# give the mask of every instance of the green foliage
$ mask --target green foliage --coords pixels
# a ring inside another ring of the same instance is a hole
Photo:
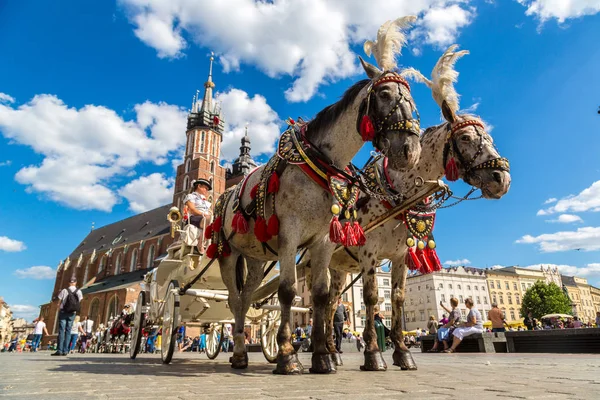
[[[571,301],[561,288],[554,283],[548,284],[539,280],[532,287],[528,289],[523,298],[521,312],[521,317],[526,317],[528,312],[532,312],[533,318],[540,319],[543,315],[557,313],[568,314],[572,314]]]

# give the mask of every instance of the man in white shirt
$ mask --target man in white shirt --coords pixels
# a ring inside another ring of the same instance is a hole
[[[51,355],[54,356],[66,356],[69,351],[69,344],[72,325],[76,315],[80,307],[80,302],[83,297],[81,290],[77,289],[76,285],[77,283],[76,277],[72,277],[70,281],[70,286],[62,290],[58,295],[59,310],[58,320],[59,326],[57,344],[57,351]]]
[[[205,179],[198,179],[193,183],[192,190],[184,199],[184,203],[190,216],[189,219],[190,223],[200,229],[200,233],[198,243],[198,249],[200,254],[204,254],[203,241],[203,227],[204,229],[203,218],[210,219],[211,213],[211,204],[207,199],[208,192],[212,189],[211,182]]]
[[[37,352],[37,348],[39,347],[43,334],[48,335],[45,322],[43,317],[40,317],[37,321],[34,326],[34,334],[31,346],[31,348],[33,352]]]
[[[81,324],[82,333],[81,340],[80,352],[85,354],[87,345],[87,341],[91,339],[93,334],[93,329],[94,321],[85,316]]]

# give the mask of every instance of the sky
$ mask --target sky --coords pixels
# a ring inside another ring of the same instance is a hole
[[[210,53],[215,52],[214,80],[227,125],[223,143],[224,163],[235,158],[246,124],[252,141],[252,156],[261,163],[270,158],[286,117],[310,117],[339,98],[347,88],[365,76],[357,61],[365,40],[374,39],[379,26],[388,19],[412,14],[419,17],[398,60],[400,68],[415,67],[428,76],[441,53],[454,42],[471,52],[457,63],[461,108],[476,112],[493,128],[490,132],[502,156],[511,159],[512,187],[502,199],[466,202],[438,213],[435,233],[439,255],[446,265],[469,265],[477,267],[557,265],[564,274],[581,276],[600,286],[600,114],[600,81],[598,73],[600,62],[600,0],[370,0],[288,0],[256,1],[125,0],[98,2],[0,2],[0,246],[0,292],[17,316],[34,317],[40,305],[50,301],[57,266],[92,229],[170,202],[174,175],[183,153],[186,117],[193,96],[206,80]],[[440,123],[440,111],[426,86],[413,84],[413,94],[421,115],[422,127]],[[365,145],[354,161],[360,166],[366,161],[371,148]],[[469,187],[459,182],[450,184],[456,194],[466,193]]]

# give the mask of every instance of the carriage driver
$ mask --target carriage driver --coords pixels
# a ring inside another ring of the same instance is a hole
[[[200,232],[198,244],[198,249],[201,255],[204,255],[203,240],[203,226],[202,222],[204,218],[210,219],[211,213],[211,204],[207,199],[208,191],[213,190],[210,181],[201,178],[193,182],[191,192],[184,198],[184,203],[187,208],[190,215],[189,222],[193,225],[200,229]]]

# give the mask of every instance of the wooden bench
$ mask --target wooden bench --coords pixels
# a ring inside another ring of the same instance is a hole
[[[520,331],[506,332],[506,337],[507,347],[509,352],[528,353],[591,353],[600,354],[600,328],[580,328],[576,329],[541,330],[531,331]]]
[[[472,352],[495,353],[507,353],[507,340],[504,333],[498,332],[496,333],[488,333],[476,334],[466,337],[457,348],[457,352],[463,352],[461,353]],[[426,352],[433,347],[435,339],[435,335],[427,335],[425,336],[421,336],[421,352]],[[443,347],[439,347],[439,349],[443,349]]]

